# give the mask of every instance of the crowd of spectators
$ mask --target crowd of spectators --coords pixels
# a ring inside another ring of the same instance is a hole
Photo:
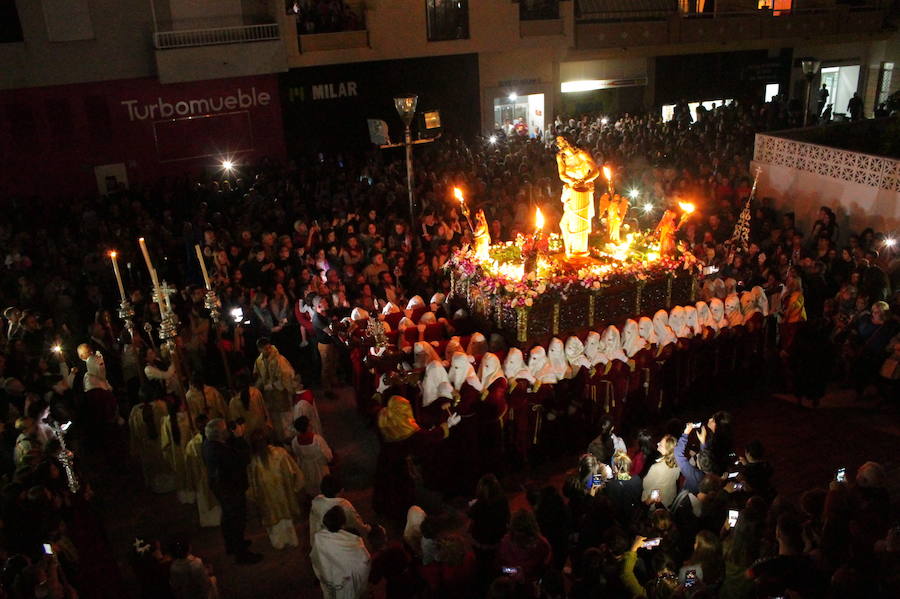
[[[160,325],[160,309],[149,297],[150,281],[135,239],[145,237],[160,277],[178,287],[171,303],[181,322],[179,342],[185,371],[201,372],[206,383],[251,404],[250,380],[257,349],[271,340],[308,388],[325,383],[345,364],[328,326],[358,307],[374,312],[389,302],[403,306],[408,298],[448,291],[448,281],[441,269],[454,248],[470,241],[468,227],[452,198],[452,187],[464,188],[471,207],[485,209],[494,241],[529,230],[533,204],[559,215],[559,186],[550,135],[545,139],[462,140],[447,137],[417,156],[416,192],[422,209],[419,229],[409,231],[403,163],[375,153],[297,159],[283,166],[265,160],[213,179],[170,179],[103,197],[78,197],[52,205],[29,198],[11,198],[0,218],[0,245],[6,248],[0,286],[0,305],[4,305],[0,342],[3,498],[4,591],[15,598],[37,596],[37,586],[51,586],[51,596],[115,586],[115,566],[103,534],[88,476],[76,493],[69,490],[58,439],[46,421],[73,422],[67,441],[77,450],[107,456],[109,469],[117,468],[113,451],[135,406],[157,406],[174,423],[179,411],[158,400],[177,392],[170,362],[143,327]],[[622,185],[635,186],[660,215],[666,202],[687,194],[698,203],[698,215],[680,233],[698,257],[745,290],[759,284],[772,294],[791,280],[790,305],[778,306],[794,326],[779,342],[781,383],[809,400],[823,396],[826,371],[862,394],[885,393],[897,379],[897,253],[888,236],[871,230],[839,232],[836,214],[824,207],[810,232],[799,230],[791,213],[778,214],[766,197],[753,201],[749,253],[734,253],[726,245],[753,183],[748,168],[754,132],[791,121],[791,110],[775,102],[759,108],[736,103],[703,113],[695,124],[682,111],[668,124],[650,116],[557,118],[550,133],[563,134],[594,153],[598,162],[616,164]],[[761,556],[785,555],[772,569],[794,569],[802,552],[825,564],[834,589],[864,589],[883,578],[865,577],[857,559],[874,568],[885,555],[873,553],[875,539],[885,539],[888,553],[896,556],[898,539],[885,536],[886,519],[864,532],[878,535],[859,540],[852,518],[862,504],[866,514],[886,518],[869,478],[878,469],[861,472],[855,484],[808,496],[799,510],[770,503],[771,497],[728,493],[716,477],[681,505],[690,524],[681,523],[677,506],[669,516],[656,505],[615,517],[616,485],[627,480],[627,463],[620,457],[609,490],[581,501],[568,484],[568,507],[547,490],[537,504],[538,523],[562,517],[540,511],[561,509],[584,549],[571,565],[582,596],[592,596],[597,587],[619,584],[611,573],[645,555],[632,535],[655,536],[673,521],[688,527],[671,548],[626,582],[633,593],[666,572],[680,576],[671,565],[709,560],[709,568],[695,568],[702,583],[713,588],[727,579],[728,567],[745,567]],[[541,563],[553,561],[547,543],[563,544],[561,530],[536,530],[533,516],[514,514],[508,548],[516,556],[544,546]],[[119,298],[107,252],[117,250],[126,290],[135,311],[135,335],[129,334],[116,314]],[[193,244],[199,244],[222,305],[222,322],[211,321]],[[737,526],[727,534],[724,554],[719,546],[723,507],[745,503]],[[318,2],[319,16],[344,14],[342,3]],[[703,495],[714,499],[715,513],[701,527]],[[861,549],[850,563],[842,553],[859,541]],[[497,582],[490,596],[502,596],[510,582]],[[178,559],[191,561],[184,541],[177,548]],[[543,587],[556,580],[547,570]],[[112,405],[87,400],[107,397]],[[582,525],[591,521],[594,537]],[[572,551],[568,544],[555,560]]]

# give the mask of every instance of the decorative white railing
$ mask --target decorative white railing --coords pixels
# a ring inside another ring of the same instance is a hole
[[[900,160],[852,151],[839,149],[765,134],[757,134],[755,138],[754,161],[759,164],[786,167],[871,187],[900,192]]]
[[[215,28],[184,30],[159,31],[154,34],[154,41],[156,49],[167,49],[252,42],[276,40],[280,39],[279,27],[277,23]]]

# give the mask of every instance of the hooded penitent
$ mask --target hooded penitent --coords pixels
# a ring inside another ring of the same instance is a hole
[[[433,361],[428,364],[425,370],[425,375],[422,381],[422,406],[426,407],[441,397],[439,386],[443,383],[450,384],[447,371],[439,361]]]
[[[644,316],[639,319],[638,327],[640,336],[648,343],[655,346],[658,342],[654,327],[653,322],[649,317]]]
[[[677,337],[668,325],[668,313],[664,310],[659,310],[654,314],[653,321],[653,327],[657,337],[657,343],[660,348],[676,342]]]
[[[472,362],[472,358],[468,355],[461,352],[457,352],[452,355],[449,373],[449,378],[451,383],[456,391],[460,391],[465,383],[467,383],[480,392],[483,389],[481,383],[475,372]]]
[[[583,354],[591,368],[599,364],[605,364],[608,360],[603,352],[601,337],[599,333],[595,331],[590,331],[587,336]]]
[[[684,310],[681,306],[675,306],[670,310],[668,322],[669,327],[678,338],[684,338],[692,336],[692,331],[687,327]]]
[[[576,336],[571,336],[566,340],[565,349],[566,358],[569,366],[569,377],[575,377],[581,367],[590,368],[589,360],[584,355],[584,343]]]
[[[487,389],[497,380],[505,378],[501,363],[499,359],[495,354],[489,352],[484,354],[480,363],[478,375],[483,389]]]
[[[627,319],[622,332],[622,347],[627,357],[631,358],[644,348],[646,344],[645,340],[640,336],[638,323],[632,319]]]
[[[732,293],[726,297],[724,304],[725,313],[725,317],[731,327],[741,326],[744,322],[743,313],[742,315],[740,301],[736,293]]]
[[[718,298],[713,298],[709,303],[711,318],[711,325],[717,332],[730,326],[728,321],[725,317],[725,310],[724,303]]]
[[[508,352],[503,365],[504,373],[508,381],[514,381],[518,379],[526,380],[530,383],[534,383],[535,377],[525,364],[522,352],[517,348],[513,347]]]
[[[617,327],[611,325],[606,328],[603,334],[603,340],[607,355],[610,361],[615,360],[619,360],[627,363],[628,359],[623,350],[620,333]]]

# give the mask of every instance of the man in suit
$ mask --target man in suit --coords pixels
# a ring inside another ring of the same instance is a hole
[[[206,437],[202,449],[203,458],[207,469],[210,488],[222,507],[221,527],[227,553],[235,556],[236,563],[251,564],[261,561],[262,555],[249,551],[250,540],[245,539],[245,532],[247,515],[246,492],[248,487],[247,468],[250,461],[250,449],[244,438],[244,424],[239,421],[230,434],[224,419],[214,418],[208,422],[205,429]]]

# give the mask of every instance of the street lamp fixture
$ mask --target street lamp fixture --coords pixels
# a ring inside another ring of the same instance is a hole
[[[417,242],[419,233],[417,229],[415,195],[415,181],[413,169],[413,144],[411,130],[411,125],[415,116],[418,99],[416,94],[407,95],[394,97],[394,105],[405,126],[405,133],[404,142],[406,157],[408,196],[409,204],[410,232],[414,249],[418,248]]]
[[[400,117],[403,121],[406,127],[410,127],[415,114],[418,99],[418,95],[408,95],[406,96],[399,96],[394,98],[394,105]]]

